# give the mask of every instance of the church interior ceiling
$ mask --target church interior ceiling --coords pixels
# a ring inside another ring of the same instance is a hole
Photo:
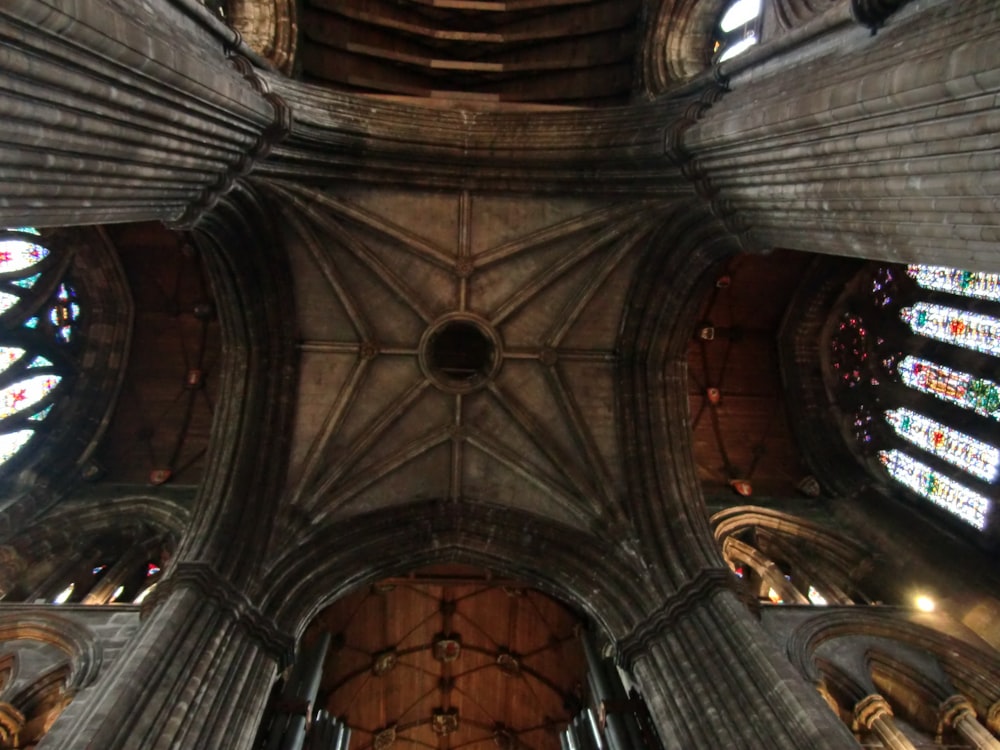
[[[427,568],[359,588],[318,613],[302,639],[309,645],[324,631],[332,634],[316,705],[343,719],[351,731],[351,747],[360,750],[398,746],[515,750],[559,750],[559,732],[585,704],[586,670],[580,638],[582,622],[578,614],[544,594],[478,568],[452,565]]]
[[[607,204],[577,200],[529,200],[473,194],[411,194],[386,191],[314,191],[281,187],[302,339],[298,415],[292,442],[288,494],[295,511],[318,522],[422,499],[464,499],[513,506],[583,528],[614,511],[625,491],[616,414],[615,369],[618,332],[633,272],[656,205],[640,201]],[[460,350],[480,341],[482,362],[435,363],[435,357],[448,358],[448,339],[453,335]]]
[[[632,88],[641,2],[637,0],[473,0],[389,2],[384,0],[305,0],[300,17],[302,36],[300,59],[304,78],[352,92],[446,100],[459,98],[487,104],[505,102],[598,106],[625,103]]]

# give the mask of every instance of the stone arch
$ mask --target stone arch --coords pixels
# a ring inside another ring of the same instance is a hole
[[[140,547],[169,553],[175,549],[187,524],[189,513],[185,507],[169,499],[140,496],[127,496],[99,501],[70,503],[60,507],[0,547],[0,588],[8,600],[27,597],[44,585],[46,580],[60,575],[59,570],[79,559],[101,539],[117,538],[122,555]]]
[[[466,501],[425,501],[393,509],[391,513],[375,512],[311,529],[306,537],[295,540],[259,584],[260,590],[268,592],[261,609],[285,631],[299,636],[313,616],[324,606],[359,585],[433,563],[458,562],[479,565],[520,580],[585,611],[612,639],[622,637],[656,605],[659,597],[627,539],[614,539],[575,529],[515,509]]]
[[[12,499],[0,512],[0,536],[16,532],[62,499],[76,482],[108,427],[122,381],[132,329],[134,310],[131,294],[121,263],[99,228],[45,229],[38,242],[62,257],[57,260],[60,266],[50,285],[54,292],[58,280],[68,274],[81,302],[80,331],[84,348],[66,361],[75,360],[72,377],[60,396],[59,410],[37,426],[35,442],[11,458],[0,473],[0,491]],[[20,319],[5,320],[6,328],[20,328]]]
[[[22,639],[37,641],[53,646],[66,655],[69,668],[66,678],[66,689],[74,693],[92,684],[100,673],[103,657],[101,646],[86,628],[55,613],[41,611],[29,613],[22,611],[0,615],[0,643]]]
[[[643,49],[642,71],[645,93],[654,96],[662,93],[677,82],[687,80],[708,69],[711,63],[711,48],[713,31],[717,18],[725,6],[727,0],[663,0],[650,22]]]
[[[815,655],[821,645],[842,639],[856,639],[862,644],[880,640],[897,643],[924,658],[932,657],[957,690],[967,697],[982,716],[987,716],[1000,699],[1000,657],[993,651],[904,618],[899,611],[890,608],[876,607],[825,611],[807,619],[794,630],[787,642],[787,655],[803,677],[814,684],[819,684],[821,676]],[[865,658],[870,661],[870,653],[883,652],[885,649],[865,647]]]
[[[716,539],[722,547],[724,555],[730,563],[730,557],[737,552],[748,553],[743,547],[749,546],[737,540],[737,535],[747,530],[764,530],[784,547],[785,555],[794,558],[790,562],[806,568],[827,597],[832,597],[832,603],[852,604],[851,594],[874,568],[876,563],[873,553],[861,544],[814,522],[799,518],[783,512],[756,506],[739,506],[719,512],[711,518]],[[751,547],[765,557],[764,551]]]

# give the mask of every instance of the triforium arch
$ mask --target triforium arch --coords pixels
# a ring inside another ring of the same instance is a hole
[[[917,730],[939,741],[944,734],[958,735],[976,748],[994,747],[999,729],[997,675],[1000,665],[995,652],[983,643],[966,641],[967,634],[950,635],[937,628],[941,623],[920,624],[900,612],[869,607],[853,615],[843,610],[805,615],[787,637],[787,654],[800,671],[827,699],[845,722],[852,724],[856,732],[870,732],[899,748],[911,747],[904,731],[897,727],[892,717],[897,714]]]
[[[781,511],[755,506],[738,506],[716,513],[711,519],[716,539],[728,564],[735,570],[742,563],[747,563],[755,572],[760,581],[776,591],[785,602],[806,603],[812,598],[825,603],[846,605],[869,601],[876,594],[865,591],[864,583],[879,563],[877,556],[867,547],[822,525]]]
[[[76,589],[76,599],[92,594],[88,602],[99,603],[95,597],[114,592],[119,585],[127,587],[132,598],[146,586],[138,584],[138,577],[148,562],[154,561],[156,568],[166,568],[186,526],[189,510],[173,501],[152,497],[117,497],[103,500],[94,498],[65,504],[14,536],[2,547],[4,558],[4,577],[1,581],[3,601],[50,599],[72,583]],[[105,579],[102,586],[93,585],[100,579]],[[150,579],[161,571],[157,570],[149,574]]]

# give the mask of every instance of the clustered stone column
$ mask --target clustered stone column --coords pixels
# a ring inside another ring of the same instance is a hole
[[[644,697],[666,748],[768,748],[772,750],[828,750],[857,747],[853,735],[826,706],[819,694],[806,688],[785,657],[769,644],[729,586],[730,572],[719,570],[719,576],[709,574],[699,578],[658,609],[656,613],[619,644],[619,660],[644,685]],[[759,691],[753,686],[768,686]]]
[[[0,702],[0,748],[15,748],[20,747],[19,734],[24,727],[26,719],[22,712],[8,702]]]
[[[952,728],[978,750],[1000,750],[1000,741],[993,737],[989,730],[978,721],[975,709],[971,702],[963,695],[954,695],[943,701],[939,709],[941,729]]]
[[[0,225],[69,225],[151,220],[191,223],[286,132],[291,118],[280,99],[264,91],[262,81],[237,58],[227,65],[227,50],[179,7],[169,2],[150,4],[97,0],[69,3],[46,0],[6,0],[0,7],[0,109],[6,117],[0,137]]]
[[[204,565],[181,564],[150,598],[151,612],[125,653],[95,685],[81,692],[57,720],[43,742],[43,747],[75,750],[84,748],[165,750],[169,748],[250,747],[258,730],[258,724],[278,669],[288,662],[293,643],[259,615],[250,602]]]
[[[883,696],[877,694],[873,694],[865,697],[856,704],[853,712],[856,725],[861,728],[876,735],[887,750],[917,750],[893,722],[893,711]]]
[[[745,63],[739,57],[720,66],[722,78],[730,74],[729,88],[684,134],[677,152],[704,195],[750,248],[785,247],[857,257],[931,262],[997,271],[996,241],[1000,240],[1000,223],[994,201],[1000,170],[1000,136],[994,107],[1000,88],[1000,57],[996,53],[1000,14],[993,0],[971,0],[962,3],[932,2],[905,5],[874,34],[856,24],[843,24],[828,32],[826,42],[779,48],[766,57],[767,43]],[[881,17],[878,6],[894,3],[866,3],[873,18]]]

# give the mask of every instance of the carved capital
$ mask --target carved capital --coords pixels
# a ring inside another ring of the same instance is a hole
[[[159,603],[167,599],[173,591],[183,588],[194,589],[221,609],[229,611],[254,641],[260,644],[263,649],[277,658],[280,670],[292,663],[295,649],[294,639],[277,628],[275,624],[255,607],[244,594],[235,589],[229,581],[224,579],[210,566],[204,563],[182,562],[177,564],[170,574],[143,603],[143,615],[156,608]]]
[[[882,718],[891,718],[893,714],[891,707],[883,696],[876,693],[865,697],[855,705],[853,715],[855,723],[866,730],[871,731],[874,722]]]
[[[732,573],[727,569],[713,569],[704,569],[693,579],[681,588],[678,592],[650,614],[646,619],[635,626],[632,631],[617,643],[617,661],[624,667],[629,668],[636,658],[648,651],[652,643],[658,639],[660,633],[671,628],[674,624],[695,609],[708,601],[715,592],[731,589]]]
[[[1000,734],[1000,701],[995,701],[990,707],[985,718],[987,728],[995,734]]]
[[[954,728],[963,717],[970,716],[974,719],[976,718],[976,712],[973,705],[969,699],[962,695],[956,694],[944,700],[940,705],[938,710],[939,714],[939,723],[938,734],[947,729]]]
[[[18,736],[20,732],[24,727],[26,721],[24,715],[19,710],[9,703],[4,702],[0,702],[0,747],[5,748],[15,748],[20,746]]]

